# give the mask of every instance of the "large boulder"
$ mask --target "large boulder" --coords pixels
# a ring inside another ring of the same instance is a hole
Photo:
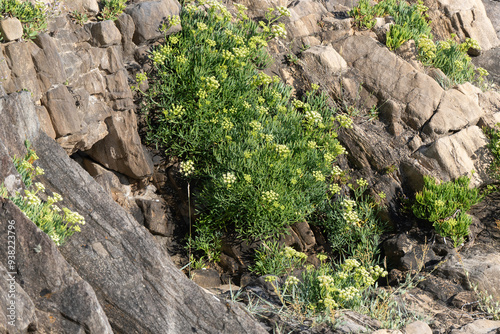
[[[484,6],[482,0],[435,0],[439,8],[450,20],[455,32],[457,33],[459,38],[463,40],[467,37],[469,37],[477,41],[482,50],[485,51],[500,45],[500,41],[497,36],[495,29],[488,17]]]
[[[420,130],[437,109],[444,91],[434,79],[418,70],[372,38],[368,36],[355,36],[347,37],[343,42],[335,43],[333,46],[345,60],[349,66],[353,68],[360,81],[371,93],[383,100],[391,100],[404,104],[404,110],[401,114],[402,121],[415,130]]]
[[[81,233],[75,233],[60,250],[67,261],[94,290],[115,333],[179,333],[196,331],[206,333],[266,333],[238,304],[224,302],[206,293],[177,269],[161,247],[157,245],[152,235],[121,207],[75,162],[71,160],[60,146],[40,130],[33,106],[25,94],[8,96],[9,105],[19,106],[22,112],[15,108],[1,108],[0,113],[0,139],[8,148],[10,156],[24,154],[24,140],[30,140],[39,157],[38,165],[45,170],[45,175],[39,179],[46,185],[48,191],[54,191],[64,195],[63,205],[82,214],[87,221]],[[11,115],[20,112],[24,117]]]
[[[138,45],[153,41],[163,37],[164,35],[159,29],[163,23],[165,23],[169,16],[179,15],[180,13],[181,6],[177,0],[161,0],[159,1],[145,1],[127,7],[126,11],[124,12],[131,16],[135,25],[135,32],[133,38],[133,42]],[[180,31],[181,27],[182,26],[178,25],[169,30],[170,34]]]

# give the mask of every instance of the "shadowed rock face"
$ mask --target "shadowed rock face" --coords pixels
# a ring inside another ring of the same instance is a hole
[[[64,205],[84,215],[87,222],[80,233],[76,233],[60,250],[67,262],[69,272],[73,266],[83,280],[78,283],[88,287],[88,295],[93,294],[86,282],[91,286],[115,333],[174,333],[191,332],[214,333],[261,333],[265,331],[236,304],[227,304],[204,292],[195,284],[186,278],[163,253],[150,234],[116,203],[112,199],[94,179],[75,162],[69,158],[64,150],[52,139],[40,130],[34,106],[29,98],[29,93],[11,94],[2,101],[0,112],[0,124],[9,124],[8,129],[1,127],[0,140],[8,150],[9,156],[24,154],[24,140],[29,139],[39,158],[38,165],[46,171],[42,180],[48,191],[54,191],[64,195]],[[74,284],[69,287],[68,293],[77,295],[85,291]],[[59,254],[53,244],[45,238],[42,247]],[[30,236],[25,247],[26,253],[35,246]],[[35,280],[38,275],[49,275],[41,269],[39,273],[35,271],[28,276]],[[75,306],[62,303],[61,305],[75,313]],[[30,293],[40,293],[39,288],[26,291],[34,299]],[[95,303],[94,309],[99,309],[99,304]],[[93,331],[98,334],[107,331]]]
[[[36,227],[19,209],[14,203],[5,199],[0,199],[0,235],[7,237],[9,226],[13,225],[15,229],[9,230],[15,234],[15,259],[16,265],[12,267],[8,266],[6,271],[1,270],[2,283],[6,281],[9,276],[7,272],[17,272],[11,276],[15,278],[22,302],[18,305],[20,320],[16,325],[16,329],[37,329],[42,332],[76,333],[80,332],[99,333],[112,333],[111,327],[105,314],[99,303],[91,286],[81,278],[62,256],[55,245],[46,234]],[[7,264],[6,254],[13,248],[8,248],[8,242],[1,242],[0,247],[2,264]],[[3,301],[2,306],[8,305]],[[9,324],[8,329],[13,330]]]

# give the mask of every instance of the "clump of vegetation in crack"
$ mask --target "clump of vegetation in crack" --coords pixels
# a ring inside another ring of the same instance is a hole
[[[47,4],[42,1],[37,1],[33,3],[29,1],[9,0],[2,0],[0,3],[0,16],[4,18],[11,17],[15,17],[21,22],[23,29],[23,39],[34,39],[41,32],[47,29],[48,21],[50,17],[61,14],[59,1],[53,4]]]
[[[460,177],[454,181],[446,182],[439,182],[432,177],[424,176],[424,189],[416,194],[415,202],[412,206],[412,210],[416,217],[431,222],[437,233],[444,237],[450,237],[453,241],[455,247],[463,243],[465,239],[469,234],[469,227],[472,222],[470,217],[466,212],[474,205],[481,201],[484,195],[478,188],[469,188],[470,179],[466,176]]]
[[[71,236],[76,232],[80,232],[81,226],[85,224],[85,219],[77,212],[72,211],[65,207],[61,208],[59,203],[63,200],[62,196],[55,192],[50,196],[45,193],[45,186],[40,182],[33,183],[33,179],[37,176],[45,174],[43,169],[38,166],[33,165],[38,158],[34,150],[30,148],[29,143],[27,143],[28,153],[22,158],[15,157],[13,160],[15,166],[25,186],[24,195],[18,192],[10,197],[4,184],[0,185],[0,197],[7,198],[19,207],[24,214],[44,232],[49,236],[56,245],[61,245]],[[44,197],[47,199],[43,201],[40,196]]]
[[[497,123],[494,128],[488,129],[483,129],[483,132],[488,136],[489,140],[488,147],[493,156],[493,161],[491,165],[491,170],[493,174],[496,178],[500,178],[500,123]]]
[[[126,0],[101,0],[100,7],[101,5],[101,10],[99,14],[98,19],[103,21],[106,20],[116,20],[123,12],[126,7]]]
[[[462,43],[457,43],[455,34],[448,41],[434,41],[426,12],[428,8],[420,1],[411,5],[402,0],[383,0],[374,5],[369,4],[369,0],[362,0],[349,12],[358,27],[370,29],[374,27],[376,17],[390,16],[395,20],[386,34],[386,45],[393,51],[409,40],[414,40],[418,49],[420,61],[426,66],[432,66],[441,70],[455,84],[470,82],[483,83],[488,73],[484,68],[475,68],[466,52],[472,48],[480,51],[478,43],[469,37]]]

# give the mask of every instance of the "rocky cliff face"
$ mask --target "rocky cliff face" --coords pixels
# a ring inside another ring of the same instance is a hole
[[[225,302],[205,292],[178,270],[152,234],[167,237],[171,235],[171,211],[180,216],[187,208],[168,208],[149,181],[160,187],[169,175],[155,172],[157,163],[143,147],[138,131],[137,108],[130,86],[135,74],[145,69],[148,48],[163,36],[157,29],[169,15],[178,15],[181,7],[176,0],[130,1],[124,13],[115,21],[93,22],[80,26],[63,14],[50,23],[49,29],[31,42],[14,40],[0,45],[0,179],[11,192],[21,189],[21,182],[10,157],[25,155],[24,141],[29,140],[39,156],[39,166],[46,170],[42,179],[49,190],[63,195],[65,205],[83,214],[88,224],[60,249],[9,201],[1,199],[0,236],[7,236],[9,223],[14,220],[16,228],[16,272],[14,285],[9,285],[12,269],[6,268],[8,248],[4,240],[0,245],[0,289],[4,297],[15,286],[17,305],[16,328],[8,326],[9,298],[1,298],[0,333],[53,332],[84,333],[260,333],[266,331],[237,304]],[[468,173],[477,187],[492,182],[487,169],[491,159],[481,127],[500,123],[500,94],[494,90],[484,91],[468,83],[444,90],[436,79],[438,74],[422,67],[416,60],[414,46],[408,43],[395,53],[381,44],[377,33],[355,31],[346,13],[351,2],[331,0],[322,3],[310,0],[278,3],[288,7],[292,15],[285,21],[289,36],[286,42],[272,42],[269,48],[277,60],[270,70],[299,91],[316,82],[335,99],[349,101],[360,108],[378,106],[379,121],[357,120],[353,129],[341,132],[340,139],[349,152],[346,163],[372,183],[375,190],[388,194],[389,215],[396,215],[398,196],[421,189],[423,175],[434,175],[446,181]],[[453,280],[456,285],[454,292],[440,294],[438,300],[448,302],[466,290],[469,278],[461,277],[464,267],[471,273],[470,280],[500,300],[498,234],[492,233],[498,212],[494,207],[498,200],[493,197],[488,207],[478,211],[477,238],[461,254],[433,249],[430,255],[436,262],[448,257],[447,265],[437,270],[436,279]],[[498,68],[500,7],[494,2],[428,0],[434,33],[442,39],[456,33],[458,38],[473,37],[479,42],[483,53],[473,61],[489,70],[493,80],[500,84]],[[393,254],[394,266],[403,270],[422,244],[410,236],[395,235],[386,245],[386,254]],[[304,251],[317,242],[306,222],[292,227],[287,241]],[[96,14],[100,9],[96,0],[66,2],[69,8]],[[254,17],[260,17],[271,2],[244,0]],[[226,263],[240,269],[241,250],[233,247],[224,254]],[[286,54],[297,53],[302,45],[309,45],[296,64],[289,66],[282,62]],[[432,281],[429,290],[437,289]],[[179,31],[179,25],[169,31]]]

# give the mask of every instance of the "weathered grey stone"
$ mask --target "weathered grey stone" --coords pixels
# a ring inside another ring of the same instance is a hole
[[[431,334],[433,333],[431,329],[428,324],[422,321],[415,321],[405,326],[403,330],[407,334]]]
[[[500,321],[489,320],[485,319],[478,319],[469,324],[464,326],[459,329],[453,329],[449,334],[484,334],[497,333],[500,328]]]
[[[136,118],[133,111],[114,113],[112,117],[105,120],[108,127],[109,135],[102,140],[96,143],[88,152],[91,157],[107,168],[114,170],[133,178],[139,179],[152,174],[152,162],[147,160],[142,147],[140,139],[137,133]]]
[[[82,87],[91,95],[99,95],[104,96],[106,91],[106,83],[104,78],[101,73],[99,69],[94,69],[82,75],[78,80],[75,85]]]
[[[118,29],[115,24],[113,20],[107,20],[105,21],[99,22],[92,25],[91,31],[92,35],[97,46],[104,47],[112,45],[117,45],[121,43],[121,39],[122,37]]]
[[[41,128],[47,135],[53,139],[57,138],[56,137],[56,134],[54,129],[52,123],[50,116],[47,110],[44,106],[36,106],[36,113],[37,113]]]
[[[437,110],[430,120],[423,129],[423,132],[434,138],[438,136],[446,134],[450,132],[455,132],[460,130],[467,126],[476,124],[480,117],[484,115],[483,111],[475,101],[457,89],[451,89],[444,92],[441,101]]]
[[[489,245],[478,245],[463,254],[458,255],[450,254],[447,258],[442,267],[438,269],[437,273],[441,276],[459,283],[465,288],[469,287],[471,283],[477,286],[478,290],[493,297],[494,301],[500,301],[500,254],[496,251],[495,246],[498,246],[498,242],[493,239]]]
[[[136,46],[133,41],[133,38],[135,30],[135,25],[134,21],[130,15],[124,13],[117,18],[116,24],[122,35],[122,41],[123,53],[125,58],[132,58],[135,50]]]
[[[436,169],[432,173],[440,173],[440,177],[445,181],[451,180],[467,174],[471,178],[471,182],[475,187],[488,179],[488,161],[492,158],[488,158],[489,154],[486,148],[487,140],[484,134],[478,126],[471,126],[460,131],[452,135],[438,139],[427,147],[423,148],[414,155],[422,154],[427,157],[436,161],[438,165]]]
[[[0,199],[1,208],[0,213],[0,235],[6,236],[8,227],[11,221],[15,222],[16,248],[16,265],[7,269],[15,273],[15,279],[30,298],[37,310],[38,328],[39,332],[59,332],[64,331],[97,333],[113,333],[106,316],[91,286],[80,277],[76,272],[64,259],[51,239],[26,217],[14,203],[5,199]],[[1,243],[0,248],[2,263],[7,263],[6,255],[8,254],[7,243]],[[34,314],[27,313],[28,324],[33,322]],[[38,253],[34,248],[40,249]],[[42,314],[46,317],[44,320]]]
[[[71,93],[69,92],[67,87],[63,85],[57,85],[45,94],[42,99],[42,103],[47,109],[50,115],[55,132],[57,137],[65,136],[79,132],[82,124],[81,116],[75,104],[75,100]]]
[[[438,106],[444,91],[432,78],[418,71],[412,66],[369,37],[365,36],[350,36],[342,43],[334,44],[335,48],[360,77],[359,79],[368,90],[376,95],[380,95],[385,100],[391,99],[406,106],[401,118],[405,123],[415,130],[419,130],[432,115]]]
[[[5,48],[5,54],[7,59],[7,63],[10,67],[12,79],[15,88],[14,91],[7,90],[7,93],[12,93],[17,90],[27,90],[31,93],[34,100],[38,100],[41,95],[41,90],[37,79],[37,75],[31,56],[32,51],[36,46],[30,43],[22,42],[18,42],[7,45]]]
[[[321,29],[317,23],[321,18],[321,16],[327,12],[326,8],[321,3],[310,0],[300,0],[292,3],[289,9],[291,14],[286,25],[288,32],[292,39],[308,36],[312,35],[321,31]]]
[[[35,311],[35,307],[32,301],[21,286],[16,281],[16,275],[8,274],[16,270],[7,270],[3,265],[3,263],[7,264],[7,261],[3,261],[0,267],[0,333],[23,333],[32,332],[37,329],[38,326]],[[9,221],[4,221],[3,224],[8,226]]]
[[[83,129],[76,133],[63,136],[57,138],[57,143],[70,155],[78,151],[85,151],[90,149],[97,142],[105,138],[108,134],[108,127],[104,121],[96,121],[91,124],[91,126],[85,126]]]
[[[500,62],[500,46],[499,48],[495,48],[488,51],[482,53],[479,57],[473,58],[473,63],[477,66],[485,68],[489,73],[487,79],[492,81],[498,85],[500,85],[500,68],[498,65]]]
[[[38,48],[32,52],[32,57],[39,80],[43,91],[47,91],[52,85],[61,84],[66,80],[64,68],[62,60],[58,52],[56,44],[53,38],[47,34],[42,32],[36,36],[38,37],[34,41]]]
[[[297,235],[299,239],[303,245],[303,249],[306,250],[310,249],[312,247],[316,244],[316,240],[312,231],[309,225],[306,221],[302,221],[304,222],[299,222],[294,224],[291,226]]]
[[[304,61],[312,61],[316,62],[320,66],[322,66],[325,71],[331,73],[331,74],[335,73],[339,74],[344,71],[348,68],[347,64],[344,60],[333,47],[329,46],[316,46],[309,49],[302,53]]]
[[[87,12],[89,12],[93,14],[97,14],[99,11],[99,5],[97,0],[73,0],[71,1],[65,1],[65,3],[67,7],[70,12],[75,11],[75,10],[82,13]]]
[[[108,75],[105,77],[107,88],[107,92],[106,96],[111,102],[111,107],[115,110],[128,110],[134,108],[132,97],[132,92],[128,84],[128,80],[127,73],[124,68],[113,74]]]
[[[173,236],[173,220],[172,215],[169,208],[163,200],[155,199],[149,199],[137,198],[136,202],[141,209],[144,216],[144,224],[147,229],[152,233],[157,235],[166,236]]]
[[[5,41],[8,41],[6,42],[17,40],[21,38],[23,34],[23,28],[21,23],[18,18],[12,17],[7,17],[9,18],[4,18],[0,20],[0,32]]]
[[[101,69],[111,74],[116,72],[124,68],[121,50],[116,49],[119,47],[109,47],[103,55],[101,59],[100,65]]]
[[[500,45],[500,41],[497,36],[494,28],[486,13],[484,6],[481,0],[462,0],[458,1],[448,0],[436,0],[439,7],[451,21],[453,26],[459,30],[455,30],[463,41],[467,36],[477,41],[483,51],[486,51],[499,45]]]
[[[204,269],[191,270],[191,276],[193,281],[200,286],[206,288],[215,288],[220,286],[221,282],[219,274],[216,270],[208,268],[202,268]]]
[[[124,12],[131,16],[135,25],[135,32],[133,38],[133,42],[138,45],[156,40],[163,37],[165,35],[158,30],[169,16],[179,15],[180,13],[181,6],[177,0],[162,0],[160,1],[146,1],[126,7],[128,8]],[[169,29],[168,33],[171,34],[175,33],[181,30],[181,26],[178,25]]]

